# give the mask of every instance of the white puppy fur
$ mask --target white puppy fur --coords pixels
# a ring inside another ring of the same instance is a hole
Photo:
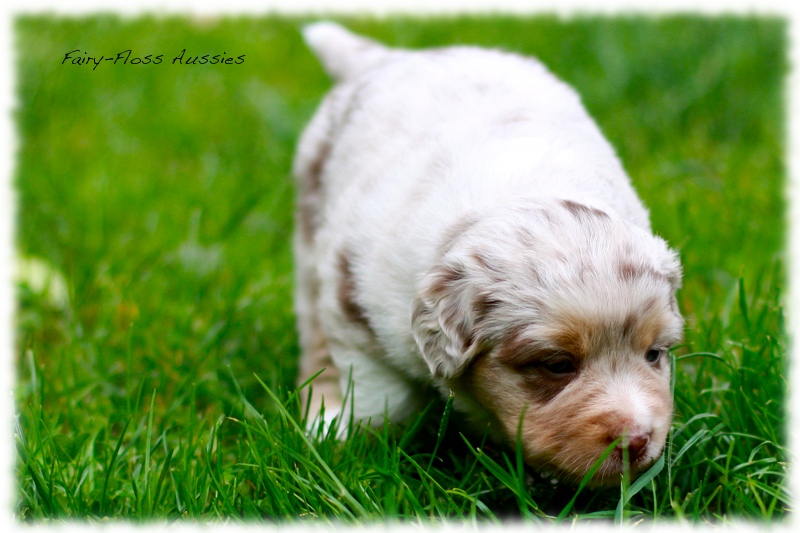
[[[594,478],[600,483],[620,474],[626,455],[633,471],[641,470],[661,455],[672,416],[667,349],[682,338],[682,323],[674,295],[681,281],[679,260],[662,239],[652,235],[648,216],[615,154],[581,104],[578,95],[535,60],[509,53],[466,46],[417,51],[390,49],[327,21],[306,27],[304,38],[336,82],[301,137],[294,166],[298,189],[295,242],[297,315],[302,354],[298,384],[325,368],[315,381],[309,407],[314,417],[324,402],[328,420],[342,408],[342,393],[352,375],[355,417],[376,424],[409,416],[429,399],[428,391],[455,392],[454,406],[480,428],[490,424],[497,441],[514,442],[520,430],[527,462],[567,478],[580,478],[616,438],[622,440]]]

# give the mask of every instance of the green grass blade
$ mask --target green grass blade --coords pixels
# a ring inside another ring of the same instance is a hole
[[[347,489],[335,474],[328,464],[323,460],[303,430],[291,415],[285,408],[280,400],[264,382],[256,375],[255,378],[275,404],[281,417],[291,425],[297,433],[305,446],[315,458],[319,467],[324,471],[328,478],[337,488],[342,497],[349,503],[359,516],[366,518],[370,516],[369,514]]]

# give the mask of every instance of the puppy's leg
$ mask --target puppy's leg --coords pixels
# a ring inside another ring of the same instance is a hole
[[[382,425],[386,416],[391,420],[403,420],[419,409],[421,396],[417,387],[399,374],[397,369],[393,368],[380,359],[364,351],[341,345],[332,340],[332,351],[341,370],[340,381],[341,391],[352,387],[352,396],[345,399],[345,406],[341,416],[341,424],[346,427],[352,413],[357,421],[377,427]]]
[[[393,420],[402,419],[417,406],[414,400],[419,397],[415,384],[411,383],[399,369],[392,366],[384,346],[380,341],[375,326],[378,317],[375,309],[368,308],[360,297],[364,273],[360,269],[359,257],[352,252],[352,248],[326,233],[320,240],[327,248],[320,252],[321,260],[317,262],[321,281],[318,303],[319,318],[327,337],[329,351],[340,372],[340,391],[353,391],[344,400],[344,410],[341,415],[341,425],[348,424],[351,416],[362,422],[369,421],[373,426],[382,424],[386,414]]]
[[[308,386],[301,390],[301,404],[304,413],[308,408],[308,428],[313,427],[324,402],[326,421],[332,419],[341,410],[342,396],[339,387],[339,373],[331,358],[329,344],[319,318],[319,293],[320,289],[317,235],[320,223],[319,217],[322,203],[324,170],[330,151],[330,104],[325,103],[321,112],[316,115],[300,142],[294,168],[298,195],[296,200],[294,246],[295,268],[295,309],[301,352],[297,385],[301,385],[319,371],[325,369],[312,383],[313,393],[310,397]]]
[[[319,284],[315,267],[311,264],[313,256],[309,246],[302,242],[296,242],[296,272],[295,307],[301,352],[299,366],[297,385],[301,385],[321,370],[325,370],[312,381],[313,394],[309,396],[309,386],[304,387],[300,392],[302,410],[309,412],[308,423],[310,429],[321,409],[324,401],[326,420],[336,415],[341,409],[342,397],[339,387],[340,374],[331,357],[328,340],[320,323],[318,312],[318,300]]]

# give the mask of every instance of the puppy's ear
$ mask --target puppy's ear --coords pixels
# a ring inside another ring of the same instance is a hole
[[[658,269],[667,279],[673,291],[678,290],[682,284],[682,269],[678,255],[675,251],[668,246],[666,242],[659,238],[664,248],[658,258]]]
[[[660,273],[665,276],[670,285],[671,290],[670,299],[670,306],[675,315],[680,316],[676,294],[677,290],[681,288],[682,282],[682,269],[678,254],[668,246],[666,242],[662,240],[663,250],[657,260],[658,263],[657,268]]]
[[[665,273],[674,291],[677,290],[682,286],[682,268],[677,254],[670,249],[670,260],[664,263]]]
[[[459,263],[447,263],[433,268],[423,279],[419,286],[412,308],[412,331],[415,340],[434,377],[452,378],[460,374],[480,349],[480,344],[476,321],[475,304],[476,294],[474,280],[470,280],[466,267]]]

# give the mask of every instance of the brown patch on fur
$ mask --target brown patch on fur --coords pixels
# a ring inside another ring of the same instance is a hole
[[[302,235],[306,242],[312,242],[319,223],[318,218],[319,200],[322,190],[322,175],[332,148],[328,141],[323,141],[319,145],[313,160],[299,181],[299,194],[297,202],[297,222]]]
[[[658,298],[656,297],[649,297],[645,302],[642,307],[642,311],[644,312],[648,312],[654,309],[656,305],[658,302]]]
[[[475,398],[480,405],[482,405],[490,411],[494,411],[498,402],[502,403],[503,399],[501,394],[493,394],[490,390],[494,387],[494,383],[500,376],[492,370],[496,365],[492,362],[490,357],[481,356],[475,358],[468,368],[456,379],[454,384],[455,388],[469,391],[469,394]]]
[[[299,230],[305,242],[309,243],[313,242],[317,227],[316,213],[313,205],[303,199],[298,199],[297,212],[297,223],[299,227]]]
[[[539,405],[547,404],[556,398],[572,380],[571,378],[559,378],[549,375],[545,371],[532,368],[522,371],[504,364],[500,360],[489,357],[484,357],[474,362],[469,371],[470,388],[477,393],[478,400],[484,405],[493,405],[497,408],[502,408],[498,399],[503,400],[505,404],[518,403],[517,409],[528,403],[533,403]],[[512,414],[500,414],[501,418],[510,418],[505,423],[511,423]],[[504,398],[505,395],[522,395],[515,398]],[[506,391],[504,394],[498,391]]]
[[[499,280],[504,277],[497,264],[493,262],[485,255],[480,252],[476,251],[471,254],[472,259],[480,266],[485,273],[491,275],[495,280]]]
[[[466,351],[472,346],[476,339],[476,331],[464,318],[462,312],[453,305],[442,310],[442,321],[446,324],[450,324],[457,334],[459,339],[463,340],[463,350]]]
[[[622,325],[622,337],[629,337],[633,331],[634,328],[637,322],[637,316],[633,313],[629,313],[626,317]]]
[[[498,344],[495,352],[497,359],[505,364],[513,367],[517,367],[531,362],[535,359],[537,351],[541,349],[541,346],[537,346],[534,340],[521,336],[524,328],[520,326],[509,328],[509,329]]]
[[[479,252],[473,252],[472,255],[473,260],[478,264],[485,270],[493,270],[493,267],[489,263],[487,259],[484,255]]]
[[[573,317],[572,319],[563,321],[559,326],[553,330],[550,336],[550,341],[563,350],[581,359],[588,357],[594,351],[597,344],[602,341],[603,334],[602,327],[577,317]]]
[[[587,206],[587,205],[569,200],[562,200],[561,203],[566,210],[576,218],[581,218],[585,216],[593,216],[599,218],[608,218],[608,214],[599,209]]]
[[[445,265],[436,270],[436,278],[435,282],[431,284],[429,291],[432,296],[439,297],[451,290],[453,290],[454,286],[465,277],[466,273],[461,266],[453,265]]]
[[[327,141],[323,141],[319,146],[317,153],[309,166],[306,176],[306,192],[312,194],[318,193],[321,189],[322,185],[322,174],[326,163],[331,151],[331,144]]]
[[[338,255],[338,267],[340,275],[340,281],[337,293],[339,304],[346,318],[352,322],[362,326],[371,333],[373,333],[373,329],[370,323],[365,309],[356,300],[357,287],[355,281],[352,270],[352,265],[348,254],[342,251]]]
[[[523,335],[524,327],[510,328],[508,334],[498,342],[497,358],[512,366],[520,366],[546,358],[558,353],[570,354],[576,358],[578,364],[592,354],[599,343],[603,341],[606,333],[602,326],[575,317],[571,317],[550,330],[546,338],[533,339]]]
[[[637,326],[633,331],[632,344],[634,349],[643,352],[648,351],[658,337],[668,324],[669,317],[665,316],[665,312],[652,311],[642,314],[639,318]]]
[[[505,372],[511,371],[521,376],[525,397],[536,404],[544,404],[550,402],[564,390],[566,386],[576,378],[579,373],[560,375],[553,374],[546,369],[546,364],[555,356],[559,355],[552,350],[544,348],[535,341],[522,336],[516,331],[508,340],[499,345],[495,353],[496,360],[506,366]]]
[[[445,255],[454,245],[456,240],[460,237],[478,221],[474,218],[465,216],[447,228],[444,234],[438,250],[441,256]]]
[[[619,263],[617,275],[620,280],[626,282],[630,282],[643,277],[650,277],[656,280],[662,281],[666,281],[666,277],[662,274],[658,272],[652,267],[648,265],[638,265],[628,261],[622,261]]]
[[[524,382],[528,398],[535,403],[540,404],[545,404],[550,402],[559,395],[574,378],[574,376],[556,377],[547,374],[547,372],[539,369],[531,369],[524,375]]]
[[[577,315],[564,316],[549,332],[546,338],[540,340],[582,359],[598,353],[601,347],[614,345],[618,342],[644,354],[670,325],[673,320],[670,312],[658,305],[657,299],[651,297],[642,306],[630,311],[618,322],[593,321]]]
[[[475,315],[475,319],[476,323],[483,320],[493,311],[502,305],[502,301],[487,294],[479,294],[475,299],[473,305],[473,311]]]
[[[634,264],[627,262],[619,264],[618,275],[621,280],[630,282],[644,275],[644,271],[638,268]]]

